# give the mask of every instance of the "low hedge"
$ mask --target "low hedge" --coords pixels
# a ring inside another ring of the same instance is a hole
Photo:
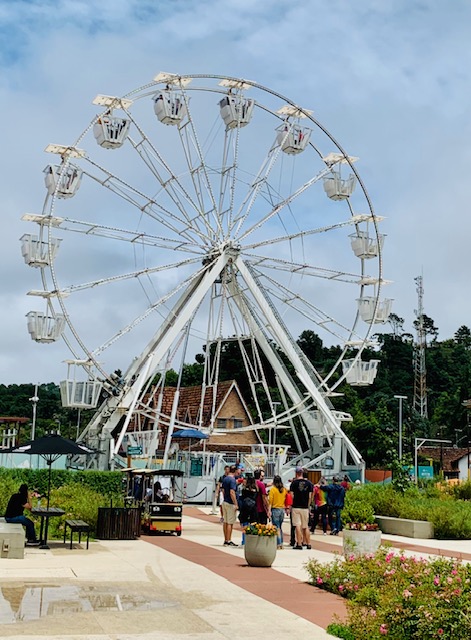
[[[412,486],[403,493],[394,490],[393,485],[378,485],[370,484],[360,488],[352,489],[363,499],[373,507],[375,514],[386,516],[428,521],[434,524],[435,539],[471,539],[471,501],[457,498],[458,495],[471,495],[470,489],[463,482],[460,494],[452,488],[441,490],[435,486],[428,485],[422,488]]]
[[[98,508],[102,506],[123,506],[122,479],[122,472],[56,470],[51,471],[51,486],[50,505],[64,509],[66,515],[49,519],[49,538],[62,537],[65,519],[82,519],[91,525],[91,534],[95,534],[98,512]],[[4,514],[10,496],[18,490],[20,484],[27,483],[30,491],[37,490],[43,497],[47,494],[48,469],[10,469],[0,468],[0,514]],[[42,497],[40,501],[41,506],[46,506],[46,499]]]

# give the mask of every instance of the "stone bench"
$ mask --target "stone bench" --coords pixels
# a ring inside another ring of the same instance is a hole
[[[24,559],[25,537],[24,527],[18,523],[6,523],[3,517],[0,522],[0,558]]]
[[[375,519],[383,533],[387,534],[396,535],[413,538],[428,539],[434,538],[434,530],[433,525],[431,522],[419,520],[382,516],[376,515]]]

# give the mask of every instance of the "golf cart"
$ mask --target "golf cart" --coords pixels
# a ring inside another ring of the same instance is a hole
[[[183,471],[172,469],[161,469],[146,473],[146,479],[152,481],[148,484],[144,497],[142,519],[142,528],[145,533],[152,534],[164,533],[169,534],[175,533],[177,536],[181,536],[182,530],[182,515],[183,505],[181,501],[182,492],[181,488],[177,492],[177,478],[183,477]]]

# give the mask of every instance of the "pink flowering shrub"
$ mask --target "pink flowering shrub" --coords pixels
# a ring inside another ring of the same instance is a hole
[[[455,559],[437,558],[427,559],[410,556],[382,548],[374,555],[343,558],[339,557],[327,564],[311,559],[306,566],[313,585],[347,598],[348,619],[343,628],[354,638],[405,640],[424,640],[430,638],[442,638],[446,640],[457,640],[463,638],[471,638],[471,565],[464,564]]]

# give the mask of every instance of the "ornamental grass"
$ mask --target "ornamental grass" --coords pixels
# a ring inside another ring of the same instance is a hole
[[[261,536],[272,537],[277,535],[277,527],[272,524],[252,523],[246,526],[244,530],[246,535],[254,535]]]
[[[445,640],[455,640],[471,637],[471,566],[455,559],[437,558],[426,559],[392,551],[382,547],[376,554],[356,557],[352,556],[345,559],[339,557],[326,565],[313,559],[306,564],[311,584],[346,598],[348,615],[346,623],[337,622],[329,627],[328,631],[341,638],[374,640],[387,637],[393,640],[424,640],[430,638],[441,638]]]

